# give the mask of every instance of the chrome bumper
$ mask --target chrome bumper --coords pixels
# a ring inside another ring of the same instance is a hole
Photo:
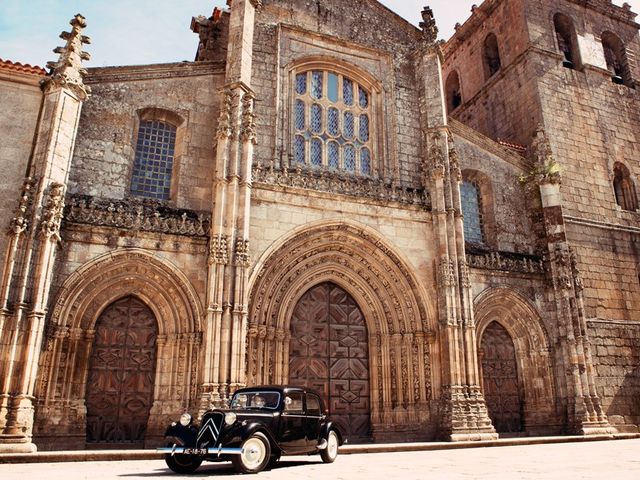
[[[215,448],[188,448],[175,446],[173,447],[157,448],[156,451],[158,452],[172,455],[177,454],[201,455],[239,455],[243,453],[243,448],[225,448],[221,447]]]

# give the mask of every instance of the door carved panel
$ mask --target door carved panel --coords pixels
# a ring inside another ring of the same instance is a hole
[[[364,316],[353,298],[343,289],[332,283],[323,283],[309,290],[299,301],[295,308],[291,322],[291,334],[289,365],[289,377],[292,384],[314,388],[322,394],[332,417],[348,436],[350,442],[370,440],[370,407],[368,337]]]
[[[157,323],[154,315],[148,307],[134,297],[127,297],[117,301],[108,307],[97,321],[95,337],[91,355],[87,387],[87,442],[114,445],[142,446],[153,397],[156,356]]]
[[[514,343],[508,332],[497,322],[492,322],[483,333],[480,351],[483,379],[484,394],[489,414],[497,432],[501,433],[516,432],[522,431],[522,411],[521,390],[518,375]]]

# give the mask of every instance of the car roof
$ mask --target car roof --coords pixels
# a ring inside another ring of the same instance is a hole
[[[298,386],[288,385],[256,385],[258,386],[244,387],[238,390],[234,393],[239,393],[259,390],[262,391],[287,392],[306,392],[313,393],[319,396],[319,393],[315,390],[310,388]]]

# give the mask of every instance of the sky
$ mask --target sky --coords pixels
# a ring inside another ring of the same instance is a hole
[[[204,15],[209,16],[215,6],[224,7],[227,0],[0,0],[0,58],[34,65],[45,66],[47,61],[58,59],[52,49],[64,43],[58,37],[61,31],[69,29],[68,21],[77,13],[83,14],[87,19],[88,26],[84,33],[92,39],[92,44],[86,47],[93,57],[85,66],[127,65],[171,62],[193,60],[198,42],[197,36],[190,31],[191,16]],[[463,23],[469,16],[472,3],[480,4],[482,0],[381,0],[383,4],[417,26],[421,19],[420,13],[425,4],[433,8],[441,38],[446,39],[451,36],[456,22]],[[626,0],[635,12],[640,13],[640,0]],[[624,0],[613,0],[620,6]]]

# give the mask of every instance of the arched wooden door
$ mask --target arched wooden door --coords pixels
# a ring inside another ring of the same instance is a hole
[[[156,362],[156,348],[157,326],[155,316],[147,306],[134,297],[130,296],[119,300],[107,307],[98,320],[96,326],[95,338],[91,354],[87,388],[87,442],[107,446],[119,446],[142,447],[152,402]]]
[[[518,432],[523,430],[522,417],[522,398],[517,366],[515,349],[513,341],[506,329],[494,320],[485,330],[482,336],[480,350],[484,393],[489,415],[497,432],[501,433]]]
[[[291,335],[289,365],[289,377],[292,384],[314,388],[322,394],[332,417],[343,430],[351,442],[370,440],[370,403],[369,380],[368,337],[363,314],[353,298],[343,289],[332,283],[323,283],[309,290],[297,303],[291,321]]]

